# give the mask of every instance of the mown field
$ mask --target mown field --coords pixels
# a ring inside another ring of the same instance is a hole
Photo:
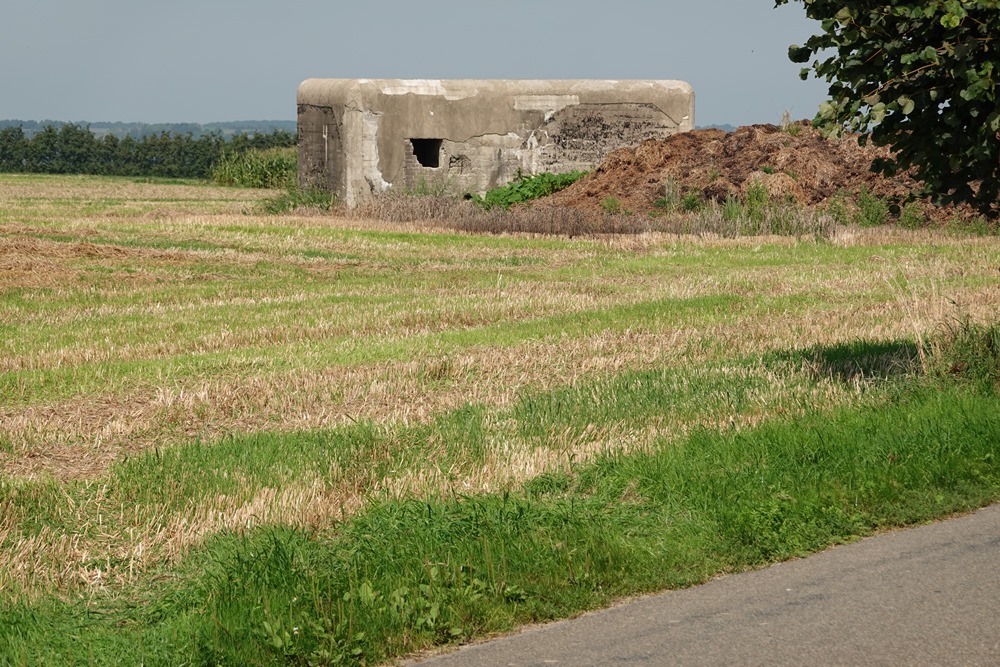
[[[391,224],[312,213],[263,215],[258,204],[272,192],[213,187],[197,182],[134,182],[126,179],[2,175],[0,179],[0,664],[378,664],[409,653],[599,606],[622,596],[692,583],[812,551],[887,527],[928,520],[1000,499],[1000,333],[1000,239],[926,230],[840,229],[827,236],[722,238],[648,233],[582,237],[466,234],[436,223]]]

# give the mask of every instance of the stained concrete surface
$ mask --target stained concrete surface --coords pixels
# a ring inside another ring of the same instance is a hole
[[[636,81],[572,80],[476,80],[308,79],[298,88],[299,183],[302,187],[330,189],[350,207],[381,192],[413,190],[460,194],[487,190],[508,183],[519,175],[592,169],[611,151],[694,129],[694,91],[686,82],[665,80]]]

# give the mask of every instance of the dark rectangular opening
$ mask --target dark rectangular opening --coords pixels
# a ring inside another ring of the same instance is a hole
[[[443,139],[432,139],[422,138],[420,139],[410,139],[412,147],[413,153],[419,164],[424,167],[437,168],[440,166],[440,156]]]

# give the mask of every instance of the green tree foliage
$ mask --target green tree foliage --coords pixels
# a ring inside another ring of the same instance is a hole
[[[17,172],[24,171],[25,165],[27,142],[24,132],[21,127],[8,127],[0,131],[0,172]]]
[[[848,0],[803,0],[807,17],[821,21],[823,33],[810,38],[804,46],[791,46],[788,55],[793,62],[806,63],[818,56],[801,74],[804,80],[811,72],[830,83],[830,100],[821,106],[815,122],[830,134],[844,128],[862,133],[860,140],[891,147],[896,157],[873,165],[876,170],[888,174],[914,167],[929,192],[943,202],[971,202],[990,217],[1000,215],[1000,105],[997,98],[997,76],[1000,71],[1000,0],[933,0],[877,3]],[[787,4],[790,0],[776,0],[776,6]]]
[[[164,131],[158,134],[147,134],[138,139],[128,135],[121,139],[109,134],[100,139],[87,127],[67,123],[57,126],[49,124],[29,138],[20,126],[0,129],[0,172],[51,173],[183,178],[209,178],[214,166],[227,157],[251,151],[296,146],[296,135],[280,130],[267,134],[238,134],[227,140],[219,132],[195,138],[190,134],[174,134]]]
[[[257,136],[267,135],[279,130],[286,134],[295,134],[297,121],[251,120],[249,121],[229,121],[208,123],[204,125],[196,123],[162,123],[152,124],[136,122],[110,122],[100,121],[82,124],[89,127],[99,138],[109,134],[121,140],[128,136],[138,140],[148,135],[157,135],[165,132],[175,135],[191,134],[196,140],[205,135],[217,134],[227,139],[240,135]],[[19,126],[29,139],[49,125],[59,129],[67,122],[54,120],[36,120],[2,119],[0,123],[0,130]]]

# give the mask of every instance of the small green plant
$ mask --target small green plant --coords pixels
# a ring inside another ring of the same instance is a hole
[[[837,225],[848,226],[852,220],[852,214],[851,207],[847,198],[843,192],[839,192],[827,202],[827,212]]]
[[[655,207],[667,213],[675,212],[679,207],[681,200],[681,193],[678,184],[672,181],[669,181],[664,184],[664,195],[653,203]]]
[[[760,169],[766,174],[770,175],[775,173],[775,171],[776,171],[774,167],[769,165],[762,165]]]
[[[922,208],[918,202],[909,202],[901,210],[898,220],[898,224],[905,229],[916,229],[925,225],[927,220],[926,215]]]
[[[489,210],[494,208],[509,209],[512,205],[531,201],[552,194],[568,187],[587,175],[587,171],[575,171],[561,174],[543,173],[532,176],[525,176],[519,172],[516,178],[509,184],[489,191],[483,196],[473,193],[468,196],[476,205],[485,210]]]
[[[727,222],[735,222],[739,220],[743,214],[743,206],[739,198],[733,194],[728,194],[722,208],[722,218]]]
[[[690,213],[700,211],[704,205],[704,200],[703,193],[699,190],[691,190],[684,194],[681,204],[683,211]]]
[[[744,196],[744,204],[747,217],[754,222],[760,222],[764,220],[770,203],[770,196],[765,186],[758,181],[749,185],[746,189]]]
[[[858,203],[857,220],[858,225],[862,227],[874,227],[884,225],[887,221],[889,209],[888,205],[884,199],[872,193],[866,188],[862,188],[858,196],[857,203]]]
[[[611,195],[601,200],[600,206],[603,211],[608,214],[617,214],[621,212],[622,208],[621,201]]]
[[[792,137],[798,137],[801,133],[802,129],[802,125],[794,122],[789,111],[785,110],[782,115],[780,126],[780,130]]]
[[[708,178],[710,183],[715,181],[721,176],[721,172],[717,169],[714,168],[709,171]]]

